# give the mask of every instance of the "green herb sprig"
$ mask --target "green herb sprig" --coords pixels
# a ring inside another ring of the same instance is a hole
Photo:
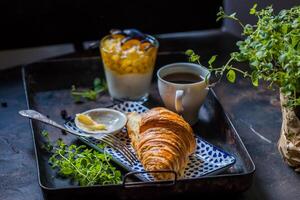
[[[76,89],[75,85],[72,85],[71,94],[74,99],[75,102],[78,102],[82,100],[83,99],[92,100],[90,101],[95,101],[100,93],[101,93],[107,90],[107,85],[104,79],[95,78],[93,82],[93,89],[81,90]]]
[[[227,63],[220,67],[213,67],[212,65],[216,59],[216,56],[212,56],[208,64],[210,71],[222,76],[225,72],[229,82],[235,82],[236,78],[236,71],[246,77],[250,78],[254,86],[258,86],[260,80],[268,81],[270,89],[274,84],[277,85],[286,97],[288,97],[288,102],[285,106],[292,107],[300,106],[300,5],[287,10],[283,10],[276,14],[273,11],[272,5],[260,10],[257,10],[257,4],[254,4],[249,13],[251,15],[255,15],[259,21],[254,25],[243,25],[241,21],[237,18],[235,13],[227,15],[222,8],[217,15],[217,20],[227,18],[237,21],[242,27],[244,40],[237,42],[237,45],[240,51],[231,53],[230,58]],[[243,62],[245,61],[249,62],[250,66],[250,72],[244,71],[233,66],[232,62]],[[189,61],[200,63],[200,57],[191,50],[187,50],[186,53],[189,57]]]
[[[110,155],[105,153],[101,153],[95,150],[87,148],[84,144],[79,146],[73,144],[68,146],[60,138],[53,144],[50,143],[48,133],[47,131],[43,131],[42,134],[45,138],[46,142],[42,147],[53,155],[48,159],[50,164],[53,169],[57,169],[57,172],[60,176],[68,178],[76,182],[81,186],[101,185],[112,184],[121,184],[121,172],[111,165],[110,161],[111,159]],[[98,147],[103,148],[103,144]]]

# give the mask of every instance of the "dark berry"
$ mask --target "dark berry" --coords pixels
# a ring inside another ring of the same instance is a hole
[[[83,104],[85,102],[80,100],[79,101],[75,101],[75,104]]]
[[[62,118],[62,119],[66,120],[68,118],[68,114],[66,110],[61,110],[60,114]]]
[[[67,135],[67,132],[65,130],[61,130],[61,132],[63,135]]]
[[[8,106],[7,102],[1,102],[1,107],[3,107],[3,108]]]

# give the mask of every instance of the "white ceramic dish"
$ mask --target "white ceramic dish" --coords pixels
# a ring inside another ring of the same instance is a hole
[[[121,131],[124,126],[126,125],[127,119],[126,115],[123,113],[119,111],[113,109],[105,108],[96,108],[98,109],[94,109],[86,111],[80,114],[82,114],[87,115],[92,118],[95,122],[103,124],[106,126],[106,130],[89,130],[88,128],[84,127],[82,123],[80,123],[76,117],[74,121],[76,126],[81,130],[86,133],[90,134],[94,137],[99,135],[100,136],[106,134],[113,134]]]

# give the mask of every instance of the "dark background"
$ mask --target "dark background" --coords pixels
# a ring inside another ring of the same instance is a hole
[[[202,4],[196,1],[189,0],[181,1],[173,1],[153,0],[149,1],[135,0],[128,1],[113,0],[99,1],[79,0],[0,0],[0,49],[8,49],[66,43],[80,44],[82,41],[97,40],[106,34],[112,28],[137,28],[144,32],[151,34],[188,31],[195,30],[211,29],[220,27],[222,22],[216,23],[215,18],[219,8],[222,4],[222,0],[217,0],[206,2]]]

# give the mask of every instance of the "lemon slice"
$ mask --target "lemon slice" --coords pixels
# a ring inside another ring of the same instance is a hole
[[[85,127],[90,130],[95,131],[102,130],[106,130],[106,126],[103,124],[99,124],[93,120],[90,116],[82,114],[77,114],[76,117],[79,122]]]
[[[89,129],[94,131],[101,130],[106,130],[106,126],[103,124],[94,124],[96,125],[88,126],[86,127],[89,128]]]
[[[90,126],[94,125],[96,123],[91,119],[92,118],[88,116],[83,114],[76,114],[76,116],[79,122],[85,125]]]

